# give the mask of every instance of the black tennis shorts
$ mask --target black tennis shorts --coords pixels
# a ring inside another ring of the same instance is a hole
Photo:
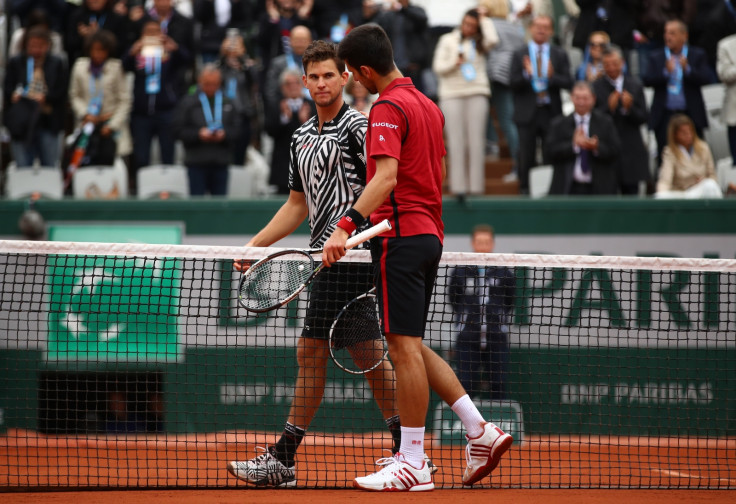
[[[428,234],[405,237],[377,237],[371,240],[371,251],[382,332],[386,333],[420,337],[424,337],[428,313],[442,252],[442,244],[437,236]]]
[[[309,300],[302,336],[317,339],[328,339],[331,326],[339,313],[347,303],[358,296],[367,292],[373,287],[373,280],[372,265],[368,263],[347,263],[339,262],[334,264],[329,268],[323,268],[310,285]],[[375,335],[371,335],[371,338],[380,338],[380,334],[377,330]]]

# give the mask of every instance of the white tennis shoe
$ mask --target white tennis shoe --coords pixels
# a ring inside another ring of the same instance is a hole
[[[468,442],[466,449],[466,458],[467,466],[464,473],[462,481],[463,485],[472,485],[490,474],[498,465],[502,456],[509,448],[513,442],[512,436],[504,432],[493,423],[488,422],[483,425],[484,431],[481,435],[475,438],[470,438],[466,435]]]
[[[249,483],[259,486],[282,487],[295,487],[296,483],[294,467],[288,468],[276,458],[268,448],[256,447],[265,452],[250,460],[241,462],[233,461],[227,463],[227,470],[234,476]]]
[[[424,461],[421,469],[416,469],[407,463],[400,452],[391,457],[379,459],[376,464],[384,467],[377,472],[364,477],[355,478],[352,484],[355,488],[372,491],[430,491],[434,489],[432,477],[428,464]]]

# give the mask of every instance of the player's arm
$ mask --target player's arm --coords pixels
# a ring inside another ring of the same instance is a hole
[[[270,245],[294,232],[304,220],[307,216],[308,212],[305,194],[297,191],[291,190],[287,200],[276,213],[268,224],[249,241],[246,246],[262,247]]]
[[[280,208],[265,227],[256,234],[245,246],[262,247],[268,246],[289,235],[296,230],[308,215],[308,209],[304,193],[302,192],[291,190],[288,199]],[[235,260],[234,266],[236,270],[242,271],[250,265],[243,261]]]
[[[388,156],[378,156],[376,160],[376,172],[353,207],[365,219],[383,203],[393,190],[397,182],[398,160]],[[325,244],[322,259],[326,266],[329,266],[343,257],[346,253],[345,244],[349,236],[346,230],[338,226]]]

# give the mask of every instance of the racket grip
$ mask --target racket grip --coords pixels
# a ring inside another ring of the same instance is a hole
[[[350,249],[380,234],[392,229],[390,222],[386,218],[384,220],[373,226],[363,231],[348,239],[346,243],[346,249]]]

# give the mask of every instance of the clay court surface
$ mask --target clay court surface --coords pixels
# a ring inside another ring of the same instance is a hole
[[[260,433],[223,433],[190,437],[99,437],[43,436],[30,431],[12,430],[0,438],[0,492],[0,503],[99,503],[144,502],[189,504],[263,502],[297,504],[343,502],[421,502],[545,504],[596,503],[630,504],[634,502],[658,503],[736,503],[736,439],[632,438],[527,438],[522,445],[513,445],[492,476],[474,489],[463,489],[460,484],[464,461],[464,447],[429,445],[428,452],[440,469],[434,479],[437,490],[426,493],[390,494],[361,492],[349,487],[353,477],[375,471],[374,460],[382,456],[387,442],[379,437],[355,438],[308,436],[297,458],[297,478],[300,488],[278,490],[253,488],[227,474],[226,461],[248,459],[256,454],[255,447],[273,442],[272,435]]]
[[[453,489],[419,493],[370,493],[352,490],[175,490],[70,492],[6,494],[0,496],[4,503],[14,503],[78,504],[82,503],[119,504],[124,502],[168,504],[236,504],[251,503],[308,504],[315,503],[328,504],[345,502],[356,503],[392,503],[414,502],[468,504],[480,503],[489,504],[631,504],[636,503],[657,504],[704,503],[723,504],[736,502],[736,491],[708,490],[538,490],[479,489],[469,490]]]

